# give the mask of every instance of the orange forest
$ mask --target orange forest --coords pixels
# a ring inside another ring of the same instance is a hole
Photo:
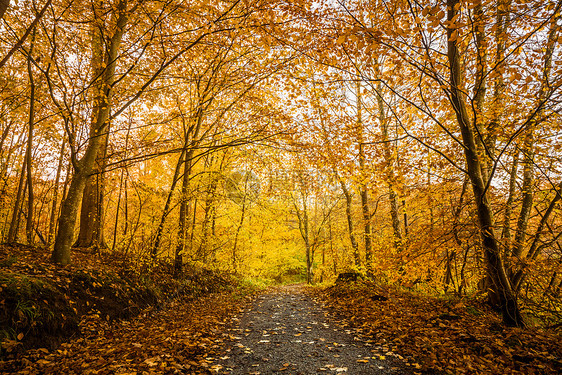
[[[557,374],[562,367],[562,0],[0,0],[0,372],[28,374],[317,374]]]

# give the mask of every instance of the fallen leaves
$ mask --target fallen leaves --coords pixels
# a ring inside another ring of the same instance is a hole
[[[188,372],[193,374],[208,373],[216,349],[222,341],[219,328],[231,316],[238,311],[241,304],[240,296],[225,293],[215,294],[189,301],[181,301],[172,309],[166,310],[152,316],[141,316],[130,321],[118,322],[108,322],[103,319],[90,320],[88,329],[83,332],[83,337],[67,343],[63,343],[59,350],[51,352],[43,348],[28,351],[17,359],[0,362],[0,373],[22,371],[24,365],[26,374],[35,374],[47,372],[55,363],[60,373],[93,373],[103,368],[112,373],[141,373],[145,371],[151,374],[183,373]]]
[[[384,301],[373,300],[369,297],[371,293],[380,293],[380,287],[373,289],[363,284],[363,290],[354,290],[352,294],[345,287],[336,285],[325,290],[322,296],[322,302],[329,307],[344,329],[353,332],[374,346],[375,359],[383,361],[392,356],[403,360],[415,372],[460,373],[562,373],[562,348],[559,344],[562,338],[554,332],[547,332],[535,329],[519,329],[502,327],[499,317],[477,301],[450,301],[418,296],[387,290],[388,300]]]

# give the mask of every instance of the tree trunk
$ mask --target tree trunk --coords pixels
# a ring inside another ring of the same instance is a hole
[[[394,170],[395,158],[391,149],[388,131],[388,121],[385,114],[383,97],[382,96],[382,85],[380,81],[376,84],[376,93],[378,109],[378,117],[381,128],[382,138],[382,143],[386,165],[386,176],[389,192],[390,212],[394,238],[393,244],[397,250],[401,247],[402,238],[401,227],[398,209],[398,197],[396,193],[396,178]],[[377,65],[377,72],[378,70],[378,63]]]
[[[51,213],[49,223],[48,243],[51,244],[56,228],[55,229],[56,219],[58,212],[57,208],[58,200],[59,184],[63,166],[65,149],[66,143],[64,139],[62,141],[59,157],[56,175],[54,183],[53,199],[52,204]]]
[[[33,136],[34,126],[35,104],[35,90],[36,88],[33,76],[31,57],[35,41],[35,30],[34,28],[28,54],[27,63],[28,77],[29,75],[30,93],[29,120],[28,127],[28,135],[26,151],[27,192],[28,196],[27,207],[26,234],[28,245],[32,246],[34,237],[33,227],[34,205],[34,196],[32,174],[32,156]]]
[[[530,213],[533,207],[534,193],[534,168],[535,164],[534,159],[535,152],[534,133],[544,112],[544,103],[552,89],[549,80],[550,73],[552,66],[552,59],[555,48],[558,41],[558,33],[560,29],[559,22],[561,18],[559,11],[562,3],[559,3],[555,10],[555,15],[551,20],[546,47],[544,53],[544,66],[541,84],[537,97],[537,109],[533,117],[529,120],[526,131],[522,149],[523,157],[523,174],[521,210],[518,219],[512,253],[512,257],[518,259],[523,256]],[[525,267],[523,264],[518,271],[511,269],[512,283],[517,291],[520,287],[520,282],[524,278],[523,271]],[[534,241],[535,248],[530,249],[526,258],[533,257],[536,250],[536,241]],[[545,225],[542,220],[540,225]]]
[[[113,238],[111,250],[112,253],[115,252],[116,245],[117,241],[117,237],[119,222],[119,216],[121,205],[121,201],[123,189],[124,174],[124,170],[121,170],[120,177],[118,195],[115,215],[113,231]]]
[[[22,159],[22,164],[16,197],[14,208],[12,212],[12,216],[8,232],[7,243],[17,243],[19,220],[21,209],[22,201],[24,193],[23,191],[26,172],[26,159],[25,155]]]
[[[168,216],[170,209],[171,202],[172,198],[176,185],[180,178],[180,174],[181,168],[183,164],[183,159],[185,155],[186,150],[187,149],[183,148],[176,165],[174,174],[170,188],[166,200],[159,223],[157,228],[153,245],[151,251],[151,256],[154,260],[157,258],[166,217]]]
[[[367,179],[365,167],[366,161],[364,149],[362,114],[361,86],[360,81],[357,81],[356,91],[357,119],[357,139],[359,151],[359,165],[361,178],[360,189],[360,194],[363,218],[364,226],[365,265],[368,272],[372,274],[372,244],[371,221],[371,217],[369,205],[368,190],[366,180]]]
[[[452,250],[450,253],[448,247],[446,250],[445,275],[444,282],[444,292],[447,293],[448,291],[449,285],[454,281],[453,278],[453,271],[452,273],[453,262],[456,257],[456,251]],[[453,288],[455,288],[454,284],[453,283]]]
[[[248,173],[246,177],[244,193],[242,200],[242,205],[240,219],[238,225],[236,229],[235,235],[232,252],[232,268],[235,273],[237,272],[237,258],[238,260],[237,252],[237,248],[239,236],[241,230],[243,226],[244,221],[246,212],[246,203],[247,197],[246,186],[248,179]]]
[[[447,0],[449,26],[447,30],[448,59],[450,66],[450,81],[451,101],[462,136],[468,173],[473,189],[483,246],[486,258],[487,274],[492,284],[489,286],[488,293],[495,305],[502,313],[504,323],[511,326],[520,326],[524,324],[520,311],[516,296],[509,281],[500,255],[500,251],[494,228],[493,212],[488,201],[488,192],[486,183],[482,175],[483,164],[478,154],[478,149],[474,135],[474,131],[470,125],[470,120],[462,90],[462,76],[460,62],[460,56],[457,45],[457,39],[452,37],[455,30],[453,20],[458,13],[459,0]]]
[[[494,88],[492,104],[492,117],[488,124],[484,142],[490,155],[495,156],[495,152],[498,130],[500,130],[505,103],[504,105],[505,90],[506,88],[504,75],[506,74],[505,63],[505,53],[507,37],[507,31],[509,24],[509,9],[511,0],[498,0],[496,4],[496,16],[495,35],[496,49],[494,67]],[[481,36],[483,26],[479,26]]]
[[[182,267],[183,261],[183,253],[186,249],[188,221],[191,204],[189,193],[189,185],[193,164],[193,160],[194,151],[199,141],[199,135],[203,121],[204,111],[199,102],[193,125],[188,128],[184,125],[184,149],[185,159],[183,163],[184,169],[182,188],[181,193],[180,210],[178,230],[178,240],[175,253],[175,269],[176,277],[178,277]]]
[[[513,207],[517,178],[517,174],[519,154],[519,150],[516,150],[514,155],[510,173],[509,186],[508,196],[505,204],[505,208],[503,222],[502,237],[502,241],[506,249],[511,249],[511,222]]]
[[[558,186],[554,188],[554,196],[542,217],[537,227],[530,246],[526,256],[527,261],[535,260],[540,252],[541,246],[539,246],[539,242],[543,233],[544,226],[547,225],[547,221],[554,210],[558,202],[562,197],[562,182],[560,182]],[[527,262],[525,262],[523,266],[516,272],[514,274],[511,280],[514,290],[518,291],[521,287],[523,281],[525,277],[525,270]]]
[[[431,171],[431,167],[432,167],[430,150],[428,149],[427,178],[427,190],[428,192],[427,197],[428,201],[427,203],[429,211],[429,217],[430,221],[429,230],[429,238],[432,239],[434,231],[434,218],[432,190]]]
[[[487,135],[485,132],[484,108],[486,96],[487,83],[486,78],[488,74],[487,57],[487,40],[485,32],[485,21],[482,2],[481,0],[476,0],[474,4],[474,14],[472,26],[476,44],[476,68],[475,75],[473,117],[474,115],[474,135],[476,139],[476,144],[481,162],[481,166],[482,170],[481,175],[486,184],[490,176],[491,168],[494,158],[492,151],[488,148],[486,143]]]
[[[337,176],[343,191],[346,201],[346,215],[348,227],[348,232],[352,248],[353,254],[354,263],[355,267],[360,268],[361,266],[361,260],[359,250],[359,246],[356,238],[354,233],[354,229],[352,213],[352,198],[351,194],[349,190],[342,179],[338,176]]]
[[[4,14],[8,7],[10,2],[10,0],[0,0],[0,19],[2,19]]]
[[[534,180],[534,127],[529,127],[526,133],[522,152],[523,154],[523,173],[521,210],[518,219],[512,252],[512,256],[519,257],[523,254],[528,223],[533,205],[534,188],[533,184]]]
[[[187,230],[188,224],[187,222],[190,216],[190,200],[188,195],[190,188],[190,179],[192,162],[188,155],[183,162],[184,170],[181,189],[180,201],[177,245],[176,244],[174,267],[174,277],[178,277],[181,275],[183,266],[183,254],[186,246],[187,238]],[[190,154],[186,151],[186,155]]]
[[[121,169],[119,185],[118,197],[115,216],[115,220],[113,234],[113,239],[111,251],[112,253],[115,252],[117,242],[117,238],[118,228],[121,206],[122,196],[123,191],[124,190],[125,221],[124,229],[123,231],[125,237],[127,232],[128,227],[128,223],[127,186],[128,174],[125,178],[125,172],[127,171],[127,167],[125,167]],[[131,121],[129,124],[125,138],[125,153],[124,157],[127,158],[127,151],[129,147],[129,141],[131,129]],[[123,183],[125,187],[123,190]]]
[[[83,194],[80,217],[80,227],[78,237],[72,247],[79,248],[91,248],[95,252],[101,249],[109,248],[105,242],[103,226],[104,198],[106,155],[107,149],[109,125],[107,131],[101,137],[101,144],[92,173],[87,179]]]
[[[360,193],[361,198],[362,210],[364,225],[364,239],[366,258],[366,267],[369,272],[372,272],[372,239],[371,218],[369,206],[368,194],[366,186],[362,186]]]
[[[52,258],[55,263],[62,265],[70,264],[70,251],[73,241],[78,212],[87,178],[91,175],[99,151],[103,146],[103,135],[107,132],[109,120],[109,114],[113,93],[113,84],[115,80],[115,73],[117,57],[127,20],[126,0],[122,0],[119,4],[115,30],[108,47],[105,60],[106,67],[100,77],[101,93],[95,100],[94,111],[97,115],[91,130],[85,153],[83,157],[75,162],[75,173],[72,178],[67,196],[62,204],[57,235],[55,241]]]
[[[67,195],[61,205],[61,211],[58,223],[58,229],[52,254],[52,258],[55,263],[62,265],[67,265],[71,263],[70,252],[71,246],[73,242],[75,225],[87,176],[82,166],[72,177]],[[90,141],[87,154],[86,154],[93,163],[93,154],[98,151],[95,142]],[[88,162],[88,159],[83,160]]]
[[[403,220],[405,238],[406,237],[407,238],[409,233],[408,220],[408,215],[406,209],[406,203],[405,199],[402,199]]]
[[[312,284],[313,276],[313,272],[312,267],[313,263],[312,258],[312,251],[310,242],[309,227],[309,222],[308,211],[306,201],[303,196],[303,223],[305,241],[306,255],[306,268],[307,266],[306,272],[307,284]]]
[[[308,284],[312,284],[313,274],[312,270],[313,262],[313,257],[310,239],[309,222],[308,210],[307,203],[307,197],[304,191],[302,190],[300,192],[302,200],[302,213],[299,207],[295,198],[293,196],[293,204],[295,211],[297,215],[299,227],[299,231],[304,241],[305,245],[306,267],[306,281]],[[301,189],[305,189],[304,188],[302,182],[302,177],[301,180]]]
[[[106,248],[103,236],[102,224],[103,198],[103,176],[110,123],[108,122],[104,132],[99,135],[101,139],[101,146],[97,152],[96,159],[91,174],[87,176],[81,204],[80,221],[79,233],[76,241],[72,246],[76,248],[92,248],[94,252],[100,248]],[[94,98],[101,98],[103,94],[103,83],[98,79],[104,75],[104,50],[105,46],[104,33],[99,25],[92,24],[90,32],[91,36],[91,49],[92,53],[91,64],[92,76],[91,78],[94,83],[92,87]],[[95,106],[93,111],[90,132],[95,134],[97,124],[96,117],[99,116],[99,106]],[[101,17],[98,8],[94,5],[94,17]],[[111,103],[107,103],[108,108]]]
[[[205,262],[208,256],[207,244],[210,237],[215,235],[212,230],[214,217],[216,212],[216,194],[218,183],[217,173],[212,170],[214,162],[214,157],[208,156],[206,160],[206,168],[210,170],[209,175],[209,181],[205,196],[205,201],[203,206],[204,216],[201,226],[201,240],[195,257]],[[222,169],[222,164],[220,168]]]

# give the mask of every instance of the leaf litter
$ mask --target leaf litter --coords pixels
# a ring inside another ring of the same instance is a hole
[[[476,300],[441,299],[418,295],[381,286],[369,281],[337,284],[316,293],[319,301],[325,305],[344,330],[353,332],[376,348],[379,359],[384,360],[391,356],[404,359],[408,367],[416,373],[434,374],[562,374],[562,337],[557,331],[532,328],[509,328],[502,325],[500,316],[489,309],[484,302]],[[382,295],[386,298],[374,298]]]

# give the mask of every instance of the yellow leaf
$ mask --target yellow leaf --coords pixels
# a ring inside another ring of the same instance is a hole
[[[455,31],[453,31],[449,39],[449,41],[451,41],[452,42],[457,40],[458,38],[458,33],[456,29]]]

